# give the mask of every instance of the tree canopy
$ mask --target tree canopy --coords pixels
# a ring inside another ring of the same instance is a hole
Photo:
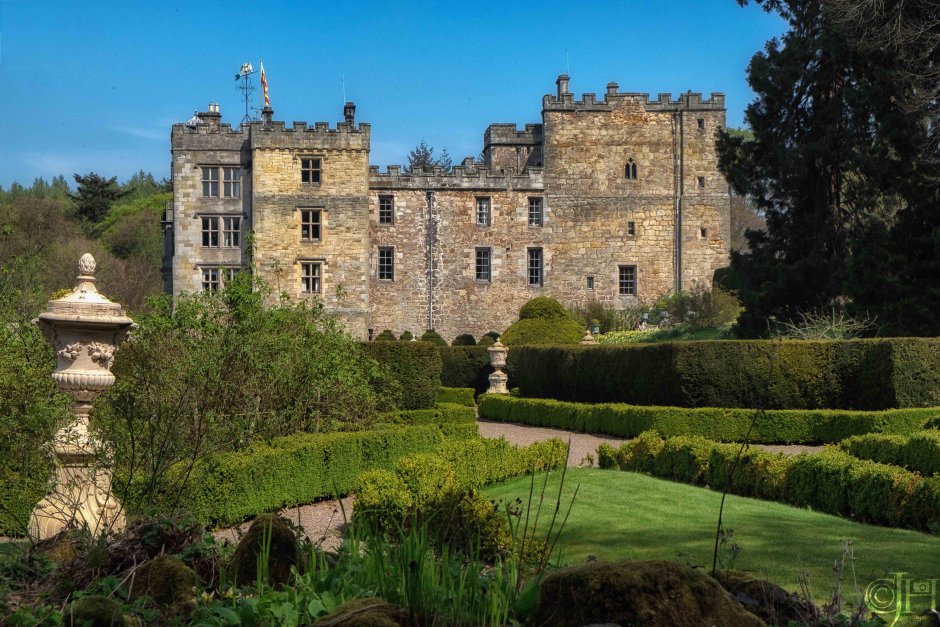
[[[106,178],[92,172],[84,176],[74,173],[74,179],[78,186],[74,193],[69,192],[69,197],[74,201],[77,213],[83,220],[96,225],[105,218],[114,202],[126,195],[127,191],[122,190],[117,182],[117,177]]]
[[[449,173],[453,166],[451,157],[450,157],[446,148],[443,148],[439,156],[434,158],[434,148],[427,145],[424,139],[409,153],[408,164],[406,167],[406,172],[427,172],[432,171],[435,166],[441,167],[444,173]]]

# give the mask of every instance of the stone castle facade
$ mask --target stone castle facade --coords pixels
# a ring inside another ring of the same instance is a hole
[[[385,329],[418,335],[432,327],[448,340],[462,333],[501,332],[515,320],[522,303],[543,294],[573,306],[596,301],[617,309],[711,280],[714,270],[727,264],[730,237],[728,185],[717,169],[714,132],[725,123],[724,95],[686,93],[677,98],[622,92],[611,82],[601,100],[587,92],[577,101],[568,90],[569,77],[559,76],[556,94],[543,96],[541,124],[494,124],[485,130],[482,163],[469,158],[451,171],[407,172],[395,165],[383,172],[369,164],[370,124],[355,124],[355,105],[346,103],[344,121],[331,128],[327,123],[284,125],[266,108],[261,119],[235,129],[222,123],[217,105],[172,129],[173,204],[166,217],[166,286],[173,294],[218,288],[244,265],[250,238],[255,271],[278,293],[322,301],[326,311],[342,319],[351,333],[364,339]]]

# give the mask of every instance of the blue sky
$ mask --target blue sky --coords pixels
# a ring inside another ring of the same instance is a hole
[[[170,124],[184,121],[211,101],[220,103],[223,120],[237,126],[245,112],[233,78],[242,63],[264,61],[275,119],[335,122],[342,119],[343,92],[357,104],[357,120],[372,123],[372,164],[383,166],[404,162],[410,149],[422,139],[438,149],[445,146],[455,161],[480,153],[483,130],[492,122],[540,122],[541,95],[553,91],[556,75],[569,71],[572,93],[604,92],[607,81],[619,82],[621,91],[726,93],[729,125],[741,125],[744,108],[752,98],[744,73],[751,55],[785,30],[784,22],[752,5],[741,9],[734,0],[676,0],[497,2],[183,2],[0,0],[0,185],[92,171],[124,180],[139,169],[151,171],[158,179],[168,175]]]

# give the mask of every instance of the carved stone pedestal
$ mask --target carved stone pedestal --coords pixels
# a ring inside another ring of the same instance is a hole
[[[111,471],[100,464],[88,432],[88,418],[94,399],[114,384],[115,379],[110,370],[116,349],[135,325],[119,305],[99,294],[95,287],[95,261],[91,255],[85,253],[80,261],[78,284],[72,293],[49,303],[46,310],[34,321],[56,349],[57,367],[52,376],[59,389],[71,396],[74,402],[72,419],[56,433],[54,445],[56,458],[55,484],[52,490],[33,510],[29,523],[29,534],[35,541],[46,539],[67,528],[87,526],[93,535],[123,528],[124,520],[121,505],[111,493]]]

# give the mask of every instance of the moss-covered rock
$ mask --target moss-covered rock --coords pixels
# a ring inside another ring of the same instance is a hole
[[[704,624],[719,627],[757,627],[766,624],[742,607],[713,579],[703,572],[675,562],[665,561],[625,561],[615,562],[592,562],[558,571],[548,576],[542,583],[533,622],[547,627],[609,623],[624,625],[643,625],[647,627],[699,627]]]
[[[179,557],[168,555],[161,555],[141,566],[135,574],[133,586],[129,595],[132,600],[142,596],[149,596],[157,605],[172,608],[175,614],[189,614],[195,607],[196,594],[195,590],[198,580],[195,571],[186,565]]]
[[[267,571],[267,580],[274,585],[285,583],[289,580],[291,569],[298,561],[299,546],[294,532],[285,520],[274,514],[262,514],[255,519],[237,545],[232,558],[232,567],[238,585],[245,585],[257,580],[259,564],[263,551],[267,550],[268,558],[266,567],[262,565],[261,572]]]
[[[61,567],[71,564],[89,544],[90,537],[85,529],[67,529],[52,537],[37,543],[33,549],[35,553],[43,556]]]
[[[380,598],[364,598],[353,600],[340,605],[334,612],[315,621],[313,625],[327,625],[339,627],[397,627],[408,624],[407,619],[407,614],[404,610],[386,602]]]
[[[796,594],[790,593],[779,586],[768,581],[757,578],[748,573],[732,570],[724,570],[717,574],[718,581],[727,591],[749,611],[768,623],[776,625],[786,625],[792,623],[800,624],[808,618],[818,614],[818,610],[812,604]]]
[[[74,601],[63,610],[63,624],[68,625],[82,625],[86,627],[123,627],[126,623],[121,606],[117,601],[102,595],[89,595]]]

